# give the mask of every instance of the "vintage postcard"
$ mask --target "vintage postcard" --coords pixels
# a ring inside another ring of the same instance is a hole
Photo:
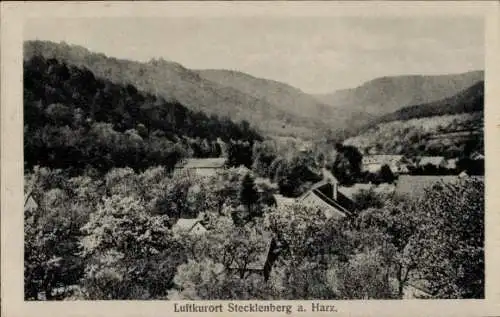
[[[2,4],[1,150],[2,256],[1,292],[2,315],[9,316],[271,316],[493,316],[500,313],[498,208],[500,110],[498,106],[499,6],[497,2],[183,2],[14,2]]]

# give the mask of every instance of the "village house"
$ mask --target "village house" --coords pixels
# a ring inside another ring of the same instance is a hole
[[[458,159],[456,158],[452,158],[454,159],[448,159],[446,163],[446,168],[452,170],[456,169],[457,167]]]
[[[334,218],[339,219],[350,215],[354,206],[354,202],[339,191],[339,184],[337,179],[329,172],[325,169],[323,169],[323,180],[313,185],[310,189],[297,199],[298,203],[313,207],[316,207],[322,210],[327,218]]]
[[[366,172],[375,173],[379,172],[384,165],[388,165],[391,170],[394,174],[403,174],[409,172],[408,163],[409,163],[403,155],[367,155],[362,158],[362,170]]]
[[[175,233],[181,233],[193,235],[201,235],[207,232],[208,230],[204,227],[199,218],[193,219],[188,219],[180,218],[174,225],[171,230]]]
[[[228,266],[228,271],[236,273],[242,278],[252,274],[257,274],[263,276],[265,280],[268,280],[273,264],[277,257],[279,251],[275,241],[270,234],[263,234],[261,238],[264,246],[261,251],[250,259],[244,255],[239,258],[233,258],[231,262]]]
[[[436,168],[446,168],[448,164],[446,159],[442,156],[424,156],[419,158],[418,163],[418,167],[433,166]]]
[[[176,172],[183,172],[189,175],[193,175],[206,177],[215,176],[217,172],[223,170],[227,165],[227,158],[223,157],[218,158],[191,158],[183,160],[177,164],[175,168]]]
[[[35,211],[38,207],[38,204],[35,199],[32,192],[33,191],[29,191],[26,196],[24,202],[24,211],[27,212],[31,212]]]

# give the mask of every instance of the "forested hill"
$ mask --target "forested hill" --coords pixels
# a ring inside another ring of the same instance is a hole
[[[310,115],[301,115],[288,110],[285,104],[279,106],[264,99],[246,93],[228,85],[223,85],[200,76],[198,72],[188,69],[177,63],[163,60],[152,60],[148,62],[139,62],[108,57],[103,54],[92,52],[85,48],[80,46],[42,41],[26,41],[24,45],[24,58],[29,59],[35,55],[41,55],[47,58],[56,58],[69,64],[87,68],[99,77],[105,78],[117,84],[123,85],[132,84],[139,90],[160,96],[167,100],[177,100],[191,110],[227,117],[234,121],[246,120],[253,126],[264,132],[272,135],[311,136],[316,134],[321,127],[326,128],[324,112],[313,121]],[[302,109],[306,113],[310,113],[306,109]]]
[[[256,98],[263,99],[277,107],[292,114],[308,118],[314,121],[320,119],[325,122],[329,122],[335,124],[341,123],[343,111],[322,103],[312,96],[290,85],[278,81],[255,77],[239,71],[218,69],[206,69],[197,71],[200,76],[211,81],[218,83],[224,86],[231,87],[243,92]]]
[[[365,152],[372,152],[390,154],[404,154],[408,156],[431,155],[445,156],[449,158],[458,157],[476,152],[484,153],[484,136],[483,132],[484,118],[484,81],[480,82],[449,98],[434,102],[406,107],[390,114],[381,117],[362,127],[356,135],[346,140],[346,144],[355,146]]]
[[[393,113],[383,116],[376,121],[380,122],[386,122],[398,120],[406,120],[427,117],[445,115],[449,115],[475,112],[484,110],[484,81],[481,81],[451,97],[429,103],[415,105],[403,108]]]
[[[89,166],[105,171],[112,167],[128,166],[139,169],[157,165],[173,166],[180,157],[185,156],[207,157],[220,155],[221,149],[217,139],[253,142],[262,139],[260,135],[245,122],[238,123],[190,110],[179,103],[139,91],[132,85],[121,85],[97,77],[90,70],[65,63],[56,59],[49,59],[35,55],[24,60],[24,126],[25,166],[29,168],[35,165],[40,165],[58,168],[82,168]]]
[[[316,97],[323,102],[334,107],[348,108],[352,111],[361,110],[370,113],[381,115],[391,113],[405,107],[413,105],[429,103],[451,97],[472,86],[479,82],[484,80],[484,71],[471,71],[458,74],[436,75],[432,76],[428,75],[411,75],[389,76],[373,79],[355,88],[340,90],[330,94],[318,95]]]

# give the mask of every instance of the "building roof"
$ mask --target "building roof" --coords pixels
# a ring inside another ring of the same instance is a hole
[[[188,231],[188,232],[194,228],[196,224],[200,223],[202,221],[201,220],[197,218],[195,219],[190,219],[180,218],[172,228],[173,231]]]
[[[385,164],[402,161],[404,157],[403,155],[367,155],[362,158],[362,163],[365,164]]]
[[[311,194],[314,195],[332,207],[346,214],[350,214],[353,204],[352,200],[337,190],[337,198],[335,201],[333,198],[333,192],[335,189],[333,184],[327,181],[320,181],[314,185],[311,189],[302,195],[299,199],[301,201]]]
[[[422,195],[425,193],[425,189],[429,188],[436,184],[441,183],[449,183],[453,182],[458,181],[458,176],[448,176],[450,175],[442,176],[416,175],[401,175],[398,180],[395,191],[397,194],[404,195],[408,195],[412,197],[417,197]]]
[[[219,158],[190,158],[183,161],[177,166],[175,167],[180,168],[184,168],[188,169],[195,168],[223,168],[227,162],[227,158],[223,157]]]
[[[421,157],[419,161],[419,165],[421,165],[421,166],[429,164],[434,165],[439,165],[446,161],[444,157],[442,156],[423,156],[425,157]]]
[[[24,205],[25,209],[29,205],[36,208],[38,207],[38,202],[37,202],[39,197],[33,192],[33,185],[29,185],[24,194]]]

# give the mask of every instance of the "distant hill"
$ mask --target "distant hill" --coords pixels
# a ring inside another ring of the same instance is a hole
[[[318,120],[312,120],[309,111],[305,111],[306,115],[301,115],[296,111],[297,107],[292,105],[290,109],[283,105],[277,105],[275,99],[269,101],[256,94],[249,94],[234,88],[230,85],[223,85],[200,76],[199,72],[190,70],[177,63],[161,60],[154,60],[144,63],[108,57],[103,54],[92,52],[83,47],[79,46],[42,41],[26,41],[24,45],[24,58],[28,59],[35,55],[41,55],[47,58],[55,58],[73,65],[86,67],[99,77],[107,79],[118,84],[131,84],[145,92],[161,96],[168,101],[176,100],[192,110],[227,117],[234,121],[246,120],[253,126],[267,133],[277,135],[297,135],[310,137],[316,133],[321,126],[326,126],[323,119],[327,114],[315,110],[310,112],[318,113]],[[324,111],[329,111],[328,107],[323,107]],[[316,102],[309,102],[314,107]]]
[[[358,127],[379,116],[391,113],[407,106],[429,103],[451,97],[479,82],[484,80],[484,71],[472,71],[467,73],[430,76],[416,75],[384,77],[378,78],[367,82],[356,88],[346,89],[340,90],[329,94],[315,95],[318,100],[335,108],[340,108],[351,113],[352,118],[358,118],[356,124]],[[364,113],[364,117],[358,116]]]
[[[403,108],[392,113],[383,116],[376,120],[379,122],[386,122],[398,120],[406,120],[418,118],[455,114],[476,112],[484,110],[484,81],[479,81],[479,82],[451,97],[428,103],[415,105]]]
[[[345,140],[345,144],[357,146],[364,153],[404,154],[409,156],[428,155],[443,155],[447,157],[456,157],[476,151],[484,152],[484,82],[480,81],[453,96],[438,101],[406,107],[389,114],[380,117],[361,127],[355,135]]]
[[[199,70],[197,71],[200,76],[213,82],[219,83],[224,86],[234,88],[256,98],[265,100],[274,106],[284,111],[295,115],[309,118],[315,121],[319,119],[331,122],[340,120],[342,112],[320,102],[313,97],[296,88],[281,82],[256,77],[237,71],[211,69],[209,70]]]

